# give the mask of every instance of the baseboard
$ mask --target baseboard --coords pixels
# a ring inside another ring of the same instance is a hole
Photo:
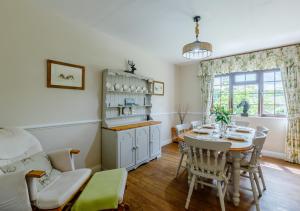
[[[168,144],[172,143],[172,139],[166,139],[162,141],[161,146],[164,146]]]
[[[262,150],[262,155],[264,156],[276,158],[285,160],[283,159],[285,159],[285,153],[275,152],[266,150]]]
[[[91,167],[92,173],[94,173],[100,171],[101,171],[101,164]]]

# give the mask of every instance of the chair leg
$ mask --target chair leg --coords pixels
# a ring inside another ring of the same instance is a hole
[[[189,205],[193,190],[194,190],[194,186],[196,178],[195,174],[194,176],[193,174],[189,189],[188,195],[185,206],[185,209],[188,209]]]
[[[266,190],[266,187],[263,175],[262,169],[260,165],[258,167],[259,178],[260,176],[263,186],[263,190]]]
[[[176,178],[177,178],[181,167],[184,155],[184,153],[182,153],[181,156],[179,164],[177,170],[176,174]]]
[[[254,174],[253,172],[255,182],[256,184],[259,195],[260,198],[262,195],[262,193],[259,182],[256,171]]]
[[[220,181],[217,181],[218,193],[220,202],[221,208],[222,211],[225,211],[224,197],[222,189],[222,186]]]
[[[260,209],[258,199],[255,185],[253,173],[251,172],[249,172],[249,176],[251,184],[252,191],[253,193],[254,199],[256,206],[256,210],[259,211],[260,211]]]

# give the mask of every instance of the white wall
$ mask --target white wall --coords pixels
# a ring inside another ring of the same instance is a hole
[[[166,143],[170,138],[170,128],[173,123],[173,116],[169,113],[174,110],[175,98],[174,94],[175,78],[174,66],[158,59],[138,48],[81,24],[56,15],[47,9],[36,6],[37,1],[31,0],[22,1],[14,0],[0,1],[0,24],[1,28],[0,43],[0,126],[24,126],[39,138],[43,146],[47,151],[63,147],[81,148],[82,152],[76,160],[76,165],[80,167],[84,166],[93,167],[100,166],[100,133],[99,128],[101,97],[101,71],[105,68],[126,69],[126,59],[133,59],[138,69],[137,73],[152,77],[156,80],[165,81],[165,96],[153,96],[153,111],[157,120],[163,120],[163,129],[162,138]],[[84,91],[61,89],[46,88],[46,59],[52,59],[86,66],[86,87]],[[40,125],[48,125],[39,129]],[[63,124],[70,121],[68,125]]]
[[[189,121],[201,119],[204,109],[201,104],[201,95],[200,88],[201,84],[197,78],[198,66],[197,64],[185,64],[187,65],[176,66],[176,76],[177,92],[179,96],[177,98],[177,104],[184,102],[184,103],[189,104],[189,112],[186,119],[186,122],[191,122]],[[287,118],[282,118],[242,117],[237,117],[241,120],[250,122],[250,127],[257,128],[255,127],[261,125],[271,129],[263,149],[266,155],[280,158],[284,158],[285,144],[285,140],[287,128]]]

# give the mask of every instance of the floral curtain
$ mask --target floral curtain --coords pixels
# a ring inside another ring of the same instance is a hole
[[[270,69],[279,68],[281,69],[283,81],[283,85],[285,92],[288,114],[288,133],[286,143],[286,157],[288,161],[300,163],[300,44],[289,46],[243,54],[210,60],[200,62],[198,76],[202,85],[201,91],[203,96],[203,104],[206,108],[206,117],[210,114],[210,110],[212,94],[212,82],[214,75],[225,74],[235,72],[241,72]]]

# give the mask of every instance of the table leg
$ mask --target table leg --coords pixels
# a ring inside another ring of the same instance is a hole
[[[238,206],[240,201],[240,168],[240,156],[238,155],[234,155],[236,156],[233,156],[233,189],[233,202],[235,206]]]

